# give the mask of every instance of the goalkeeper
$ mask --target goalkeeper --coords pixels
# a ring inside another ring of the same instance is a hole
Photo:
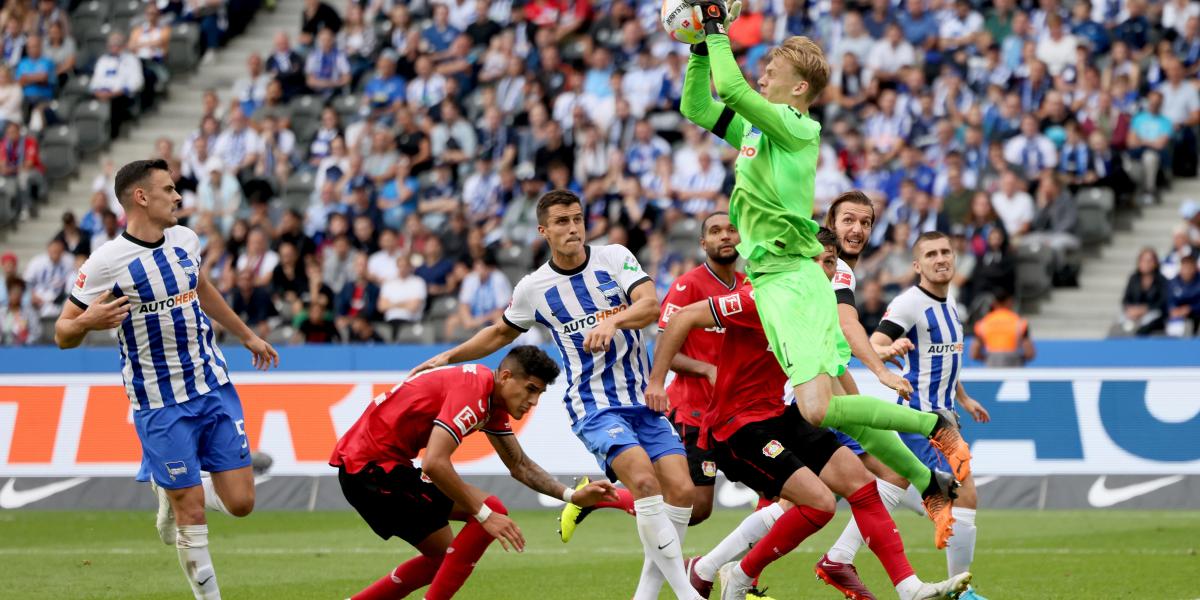
[[[836,428],[853,436],[866,450],[886,464],[905,465],[914,458],[887,430],[924,434],[946,456],[959,481],[969,474],[970,449],[959,433],[952,414],[926,413],[864,395],[833,396],[832,381],[845,367],[838,350],[840,331],[835,295],[821,267],[813,260],[823,249],[816,237],[819,227],[812,218],[815,175],[818,160],[821,126],[807,114],[829,81],[830,69],[819,46],[807,37],[793,36],[771,51],[756,92],[744,78],[730,48],[726,28],[741,8],[738,1],[729,12],[722,0],[693,2],[694,19],[703,23],[706,40],[693,46],[685,77],[681,108],[683,116],[740,149],[735,165],[735,185],[730,198],[730,218],[742,236],[737,250],[747,261],[746,272],[755,290],[759,316],[773,352],[788,377],[802,415],[813,425]],[[885,371],[880,380],[907,399],[913,391],[910,384],[897,374]],[[712,99],[709,83],[710,70],[720,101]]]

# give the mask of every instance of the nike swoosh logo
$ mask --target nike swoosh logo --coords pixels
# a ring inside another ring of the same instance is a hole
[[[660,551],[664,549],[670,545],[670,542],[667,542],[669,543],[659,546],[658,547],[658,548]]]
[[[77,477],[23,490],[16,490],[15,485],[16,478],[10,478],[3,488],[0,488],[0,509],[16,509],[37,502],[86,482],[90,478],[84,477]]]
[[[1152,492],[1183,480],[1185,476],[1175,475],[1115,488],[1106,487],[1106,476],[1102,476],[1092,484],[1089,490],[1087,500],[1093,507],[1102,508],[1109,507]]]
[[[686,289],[687,285],[676,284],[675,287],[676,290],[682,292]]]
[[[206,583],[213,579],[214,576],[210,575],[210,576],[206,578],[202,581],[197,582],[197,586],[199,587],[203,587]]]

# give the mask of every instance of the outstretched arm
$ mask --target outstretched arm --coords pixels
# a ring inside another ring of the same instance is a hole
[[[912,386],[907,380],[887,369],[858,319],[858,313],[855,307],[849,304],[839,303],[837,307],[841,331],[851,349],[853,356],[857,357],[883,384],[896,391],[906,399],[912,394]]]
[[[474,360],[487,356],[515,340],[522,333],[502,320],[498,320],[492,325],[480,331],[465,342],[445,352],[439,354],[427,360],[414,368],[410,373],[414,374],[432,368]]]
[[[685,118],[720,137],[732,146],[738,147],[744,134],[744,120],[723,103],[712,97],[709,74],[710,66],[707,45],[702,42],[693,46],[686,70],[680,106],[681,112]]]
[[[800,112],[791,106],[771,103],[751,87],[745,78],[733,55],[728,37],[722,34],[709,34],[706,40],[713,79],[720,99],[747,122],[762,131],[776,144],[789,151],[794,151],[819,139],[820,127],[814,120],[802,121]]]
[[[546,471],[524,453],[515,435],[496,435],[488,434],[488,439],[502,461],[509,470],[512,477],[531,489],[541,494],[585,507],[590,506],[603,499],[616,499],[614,486],[609,481],[597,481],[577,490],[564,485]]]
[[[689,332],[693,329],[718,326],[711,309],[709,301],[705,300],[691,304],[672,315],[671,319],[656,341],[653,367],[645,393],[646,402],[648,407],[659,412],[669,411],[669,402],[664,388],[666,375],[671,366],[672,360],[678,353]]]

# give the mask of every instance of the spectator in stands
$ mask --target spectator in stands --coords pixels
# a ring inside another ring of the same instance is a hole
[[[89,256],[92,250],[90,233],[81,229],[78,225],[74,213],[68,209],[61,215],[61,230],[55,235],[55,239],[63,243],[65,254]]]
[[[723,165],[716,161],[711,152],[699,152],[697,169],[692,174],[678,173],[674,175],[671,182],[672,194],[677,207],[685,214],[698,218],[702,218],[716,209],[716,199],[720,196],[726,177],[726,171]]]
[[[888,296],[893,296],[912,284],[915,276],[912,267],[912,259],[909,244],[911,229],[907,222],[898,222],[891,227],[889,241],[879,251],[864,261],[863,270],[871,273],[880,283]]]
[[[405,91],[407,83],[404,78],[396,73],[398,56],[393,50],[387,49],[381,53],[375,65],[375,72],[365,85],[363,91],[363,103],[373,117],[389,123],[392,119],[391,112],[405,101]]]
[[[55,63],[55,86],[61,89],[66,83],[70,76],[75,72],[77,57],[77,46],[75,40],[67,34],[64,24],[61,20],[51,23],[47,31],[44,50],[46,56]]]
[[[1162,65],[1167,78],[1157,89],[1162,95],[1162,112],[1171,122],[1174,130],[1173,139],[1175,165],[1180,166],[1186,162],[1187,176],[1194,176],[1196,168],[1197,154],[1196,146],[1197,140],[1195,130],[1200,123],[1200,95],[1194,81],[1185,81],[1185,67],[1179,59],[1168,54],[1168,58]]]
[[[0,165],[0,175],[7,179],[11,188],[17,191],[17,205],[22,217],[35,215],[37,203],[46,199],[48,186],[44,173],[45,169],[41,159],[39,146],[35,136],[22,134],[19,122],[9,120],[4,126],[4,136],[0,146],[3,151],[3,161]]]
[[[866,279],[862,285],[862,292],[858,300],[859,319],[868,334],[872,333],[879,325],[887,308],[887,304],[884,299],[882,287],[877,279]]]
[[[252,276],[255,286],[265,286],[269,285],[275,269],[280,260],[278,254],[269,248],[268,233],[261,228],[253,227],[248,234],[245,250],[238,258],[236,262],[236,268],[239,273],[249,272]]]
[[[265,116],[259,122],[259,138],[262,145],[256,161],[250,172],[250,181],[259,180],[266,181],[274,191],[281,189],[283,183],[287,182],[292,171],[292,162],[299,162],[295,157],[295,135],[287,129],[280,130],[278,126],[279,121],[271,116]]]
[[[326,344],[340,341],[341,335],[337,328],[331,320],[332,316],[331,308],[332,300],[327,293],[319,293],[313,295],[305,310],[297,316],[298,324],[293,339],[294,343],[317,344]]]
[[[1026,180],[1032,181],[1037,179],[1043,170],[1056,168],[1058,159],[1056,149],[1053,142],[1041,132],[1037,118],[1032,114],[1027,113],[1021,118],[1020,133],[1006,142],[1004,146],[1004,157],[1007,162],[1020,168],[1022,174]]]
[[[110,136],[114,139],[119,136],[121,126],[133,116],[132,109],[144,86],[144,80],[141,64],[134,55],[125,50],[125,36],[117,31],[108,35],[106,52],[97,59],[89,85],[89,89],[97,100],[109,102],[111,110],[110,123]]]
[[[405,252],[400,246],[396,231],[390,228],[384,228],[379,233],[377,243],[378,249],[370,255],[368,262],[368,277],[382,287],[388,281],[397,277],[397,269],[396,262]]]
[[[0,121],[19,123],[23,122],[23,91],[21,86],[14,78],[13,72],[8,65],[0,64]]]
[[[383,283],[379,294],[378,311],[383,314],[383,320],[392,326],[392,334],[394,338],[403,326],[420,322],[424,313],[428,291],[426,281],[414,273],[411,254],[402,254],[395,261],[395,275]]]
[[[270,319],[278,315],[272,300],[270,289],[267,284],[259,284],[252,269],[239,270],[236,279],[236,286],[230,293],[227,301],[232,310],[250,327],[261,337],[265,338],[269,335],[271,328]]]
[[[365,22],[363,7],[357,3],[348,5],[343,25],[337,35],[337,46],[344,51],[350,64],[351,81],[357,83],[361,75],[370,67],[376,46],[374,27]]]
[[[446,97],[446,77],[434,71],[434,63],[428,54],[421,54],[415,61],[414,72],[415,76],[408,82],[406,89],[407,102],[411,110],[418,111],[430,109],[441,103]]]
[[[39,35],[35,34],[28,37],[24,55],[15,70],[15,76],[22,87],[24,109],[26,114],[36,114],[39,124],[45,121],[44,111],[53,99],[57,82],[56,68],[54,62],[43,54],[43,38]]]
[[[270,287],[273,302],[284,312],[283,316],[290,319],[293,315],[293,306],[309,288],[309,283],[305,265],[301,255],[295,244],[284,240],[277,247],[279,262],[273,270]]]
[[[1180,223],[1173,229],[1170,249],[1162,259],[1159,271],[1168,279],[1172,279],[1179,273],[1181,260],[1184,256],[1193,255],[1200,251],[1189,239],[1189,229],[1187,223]]]
[[[275,34],[272,51],[266,62],[266,69],[282,86],[285,99],[289,100],[296,95],[302,93],[305,89],[304,59],[300,54],[292,50],[288,34],[282,30]]]
[[[351,269],[359,253],[352,246],[349,235],[342,233],[332,239],[331,243],[324,248],[320,262],[322,269],[321,281],[332,290],[341,290],[348,280]]]
[[[303,47],[311,47],[317,39],[321,30],[328,30],[334,35],[341,29],[343,21],[341,17],[335,9],[327,3],[320,0],[305,0],[301,18],[301,31],[298,37],[298,43]]]
[[[1142,249],[1138,256],[1136,271],[1130,276],[1122,298],[1122,311],[1118,324],[1123,333],[1141,336],[1164,332],[1168,295],[1168,283],[1159,270],[1159,262],[1156,252],[1148,247]]]
[[[196,213],[203,215],[210,215],[221,233],[225,235],[229,234],[237,214],[242,206],[242,191],[235,176],[228,172],[222,160],[216,157],[210,157],[204,165],[201,178],[197,185],[196,196]]]
[[[429,137],[432,154],[441,162],[456,168],[474,159],[478,143],[477,131],[462,115],[456,102],[447,99],[441,103],[439,119],[430,131]]]
[[[67,294],[68,278],[74,270],[74,257],[66,252],[65,244],[57,237],[48,243],[46,252],[34,256],[26,267],[23,278],[31,293],[31,304],[41,317],[53,317],[58,315]]]
[[[1045,174],[1042,179],[1037,191],[1036,208],[1036,213],[1031,224],[1031,230],[1043,234],[1056,234],[1068,236],[1073,239],[1078,220],[1078,209],[1073,195],[1063,188],[1052,174]]]
[[[438,61],[446,57],[453,41],[461,32],[449,24],[449,9],[444,3],[435,3],[432,8],[432,22],[421,31],[421,53],[430,55],[433,60]]]
[[[1029,330],[1028,322],[1013,311],[1013,299],[1010,292],[1001,287],[993,291],[992,310],[974,325],[975,342],[971,346],[971,359],[984,362],[988,367],[1017,367],[1025,365],[1034,359],[1036,352]]]
[[[253,174],[253,169],[263,151],[262,141],[257,132],[251,127],[248,119],[240,106],[234,106],[230,111],[228,125],[219,135],[212,150],[212,154],[221,160],[226,170],[237,177],[241,181],[248,181]]]
[[[462,280],[457,311],[448,318],[445,327],[445,338],[451,340],[463,339],[476,331],[493,323],[500,318],[511,297],[512,288],[507,277],[498,268],[498,263],[493,252],[488,250],[481,259],[476,261],[470,273]]]
[[[992,207],[1002,222],[1006,231],[1012,235],[1018,236],[1023,234],[1029,230],[1036,215],[1036,208],[1032,197],[1024,190],[1020,180],[1014,172],[1008,171],[1001,176],[999,189],[991,195],[991,201]]]
[[[365,252],[356,253],[352,266],[351,273],[352,278],[345,283],[335,297],[334,309],[335,313],[335,324],[340,329],[348,328],[350,319],[361,314],[373,322],[378,319],[377,309],[380,295],[380,287],[370,280],[367,268],[368,258]]]
[[[1127,145],[1131,157],[1140,162],[1142,172],[1139,181],[1143,204],[1152,204],[1157,201],[1158,180],[1164,157],[1169,156],[1171,139],[1175,128],[1170,119],[1162,113],[1163,95],[1158,90],[1148,93],[1146,107],[1133,118],[1128,134]]]
[[[5,283],[4,308],[0,315],[0,346],[10,346],[31,345],[40,343],[42,333],[41,320],[37,312],[30,306],[23,303],[26,285],[24,280],[18,277],[9,276]]]
[[[266,100],[268,83],[272,80],[272,75],[265,71],[263,58],[259,53],[253,52],[247,58],[247,73],[234,82],[232,90],[233,97],[240,105],[245,115],[253,116]]]
[[[1165,326],[1166,334],[1179,337],[1190,334],[1195,335],[1200,332],[1200,279],[1197,275],[1197,258],[1194,252],[1179,258],[1179,274],[1170,280],[1167,287],[1167,321]]]
[[[0,257],[0,299],[6,299],[8,295],[6,285],[6,281],[12,278],[19,278],[17,266],[18,261],[15,253],[11,252],[5,252]],[[30,294],[27,287],[24,292],[22,302],[28,306],[30,303]]]
[[[102,191],[95,191],[91,197],[90,208],[88,212],[84,214],[80,222],[80,227],[89,234],[93,235],[101,231],[103,227],[102,222],[103,213],[108,209],[108,203],[107,198]]]
[[[986,240],[987,244],[985,251],[978,259],[972,274],[970,297],[974,300],[981,298],[983,294],[994,293],[996,289],[1004,289],[1011,295],[1016,293],[1016,260],[1013,255],[1007,233],[999,226],[987,230]]]
[[[358,314],[350,320],[348,336],[347,342],[353,344],[365,344],[384,343],[384,340],[375,329],[373,324],[362,314]]]
[[[145,4],[143,21],[134,27],[129,36],[129,50],[141,60],[148,96],[152,96],[156,83],[164,81],[170,77],[164,62],[168,53],[171,34],[171,27],[161,20],[158,5],[150,2]],[[143,106],[147,106],[149,98],[144,96]]]
[[[421,253],[421,266],[414,271],[425,283],[428,296],[432,298],[448,295],[453,295],[457,290],[462,277],[460,273],[456,272],[454,260],[444,255],[442,241],[436,237],[432,237],[425,243]]]
[[[334,31],[323,28],[317,36],[317,44],[313,51],[309,53],[305,63],[306,84],[309,90],[317,94],[327,101],[340,93],[351,81],[351,72],[346,53],[335,45]]]

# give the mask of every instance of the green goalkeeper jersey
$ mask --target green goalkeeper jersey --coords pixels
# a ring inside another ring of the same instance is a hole
[[[810,260],[823,250],[816,237],[819,226],[813,219],[814,190],[820,143],[820,124],[791,106],[769,102],[746,82],[730,48],[727,35],[713,34],[706,37],[709,56],[692,54],[688,62],[680,110],[686,118],[714,133],[739,150],[735,166],[735,184],[730,200],[730,218],[742,237],[736,250],[748,261],[747,272],[753,274],[793,270],[801,260]],[[710,65],[712,78],[722,102],[713,99],[709,84]]]

